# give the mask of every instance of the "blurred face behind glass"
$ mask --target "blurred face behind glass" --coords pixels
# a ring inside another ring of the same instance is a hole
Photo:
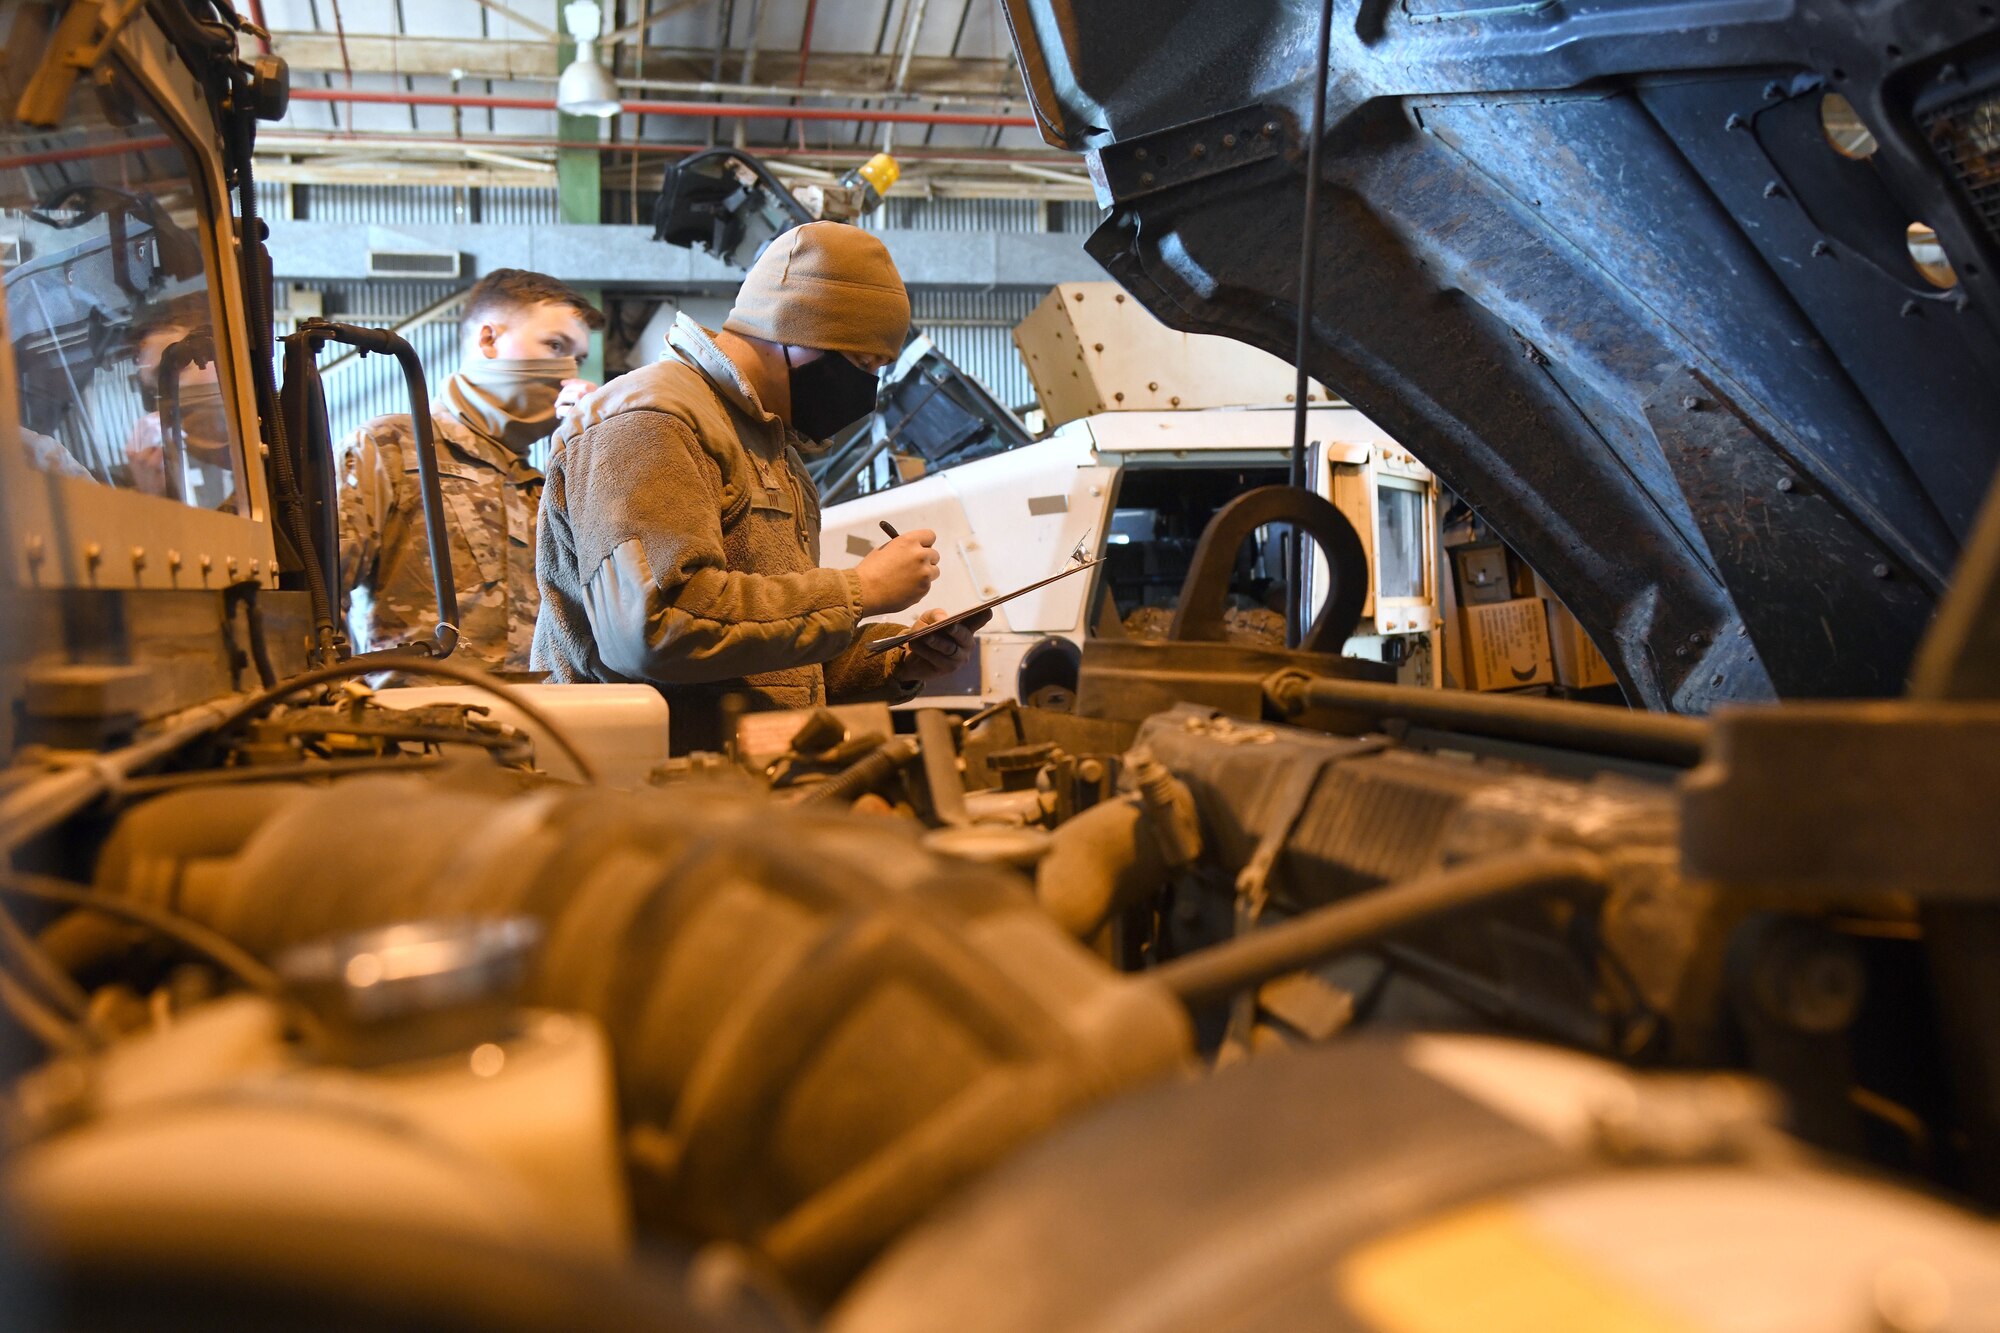
[[[187,336],[191,330],[187,325],[165,324],[150,329],[141,336],[133,350],[133,379],[144,400],[149,411],[157,407],[158,367],[166,349]]]

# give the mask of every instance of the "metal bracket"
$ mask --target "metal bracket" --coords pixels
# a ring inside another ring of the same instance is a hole
[[[140,9],[145,0],[75,0],[62,17],[42,59],[23,92],[14,112],[17,120],[39,128],[52,129],[59,127],[71,88],[80,74],[90,71],[102,59],[121,30]]]
[[[1356,630],[1367,598],[1369,569],[1366,552],[1351,522],[1331,503],[1312,492],[1289,486],[1264,486],[1246,492],[1219,509],[1199,539],[1180,596],[1169,637],[1175,641],[1225,640],[1223,613],[1231,573],[1240,544],[1257,528],[1274,523],[1288,524],[1296,535],[1313,537],[1327,557],[1331,584],[1325,607],[1309,628],[1301,629],[1299,640],[1301,650],[1336,655]]]
[[[1277,112],[1258,104],[1086,150],[1086,165],[1102,207],[1217,175],[1277,157],[1284,144],[1284,119]]]

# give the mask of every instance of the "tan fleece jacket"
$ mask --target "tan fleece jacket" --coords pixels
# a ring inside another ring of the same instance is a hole
[[[616,379],[585,400],[557,434],[546,472],[537,554],[542,603],[534,640],[534,663],[555,681],[648,682],[667,695],[674,750],[719,747],[721,699],[739,693],[752,708],[790,708],[915,692],[890,679],[902,652],[870,657],[860,650],[867,639],[897,632],[895,625],[859,626],[862,593],[855,573],[819,567],[820,514],[817,493],[782,420],[762,409],[750,387],[704,331],[682,315],[663,360]]]

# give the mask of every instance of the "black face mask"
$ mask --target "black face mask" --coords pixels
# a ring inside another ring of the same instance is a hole
[[[878,382],[876,375],[857,366],[841,353],[828,351],[809,363],[793,365],[789,346],[785,350],[788,371],[794,429],[811,440],[824,441],[874,411]]]

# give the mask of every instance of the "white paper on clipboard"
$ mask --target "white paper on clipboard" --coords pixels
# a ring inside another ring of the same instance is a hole
[[[1019,597],[1093,567],[1102,562],[1100,558],[1074,564],[1059,572],[978,604],[944,619],[908,632],[871,641],[866,649],[870,655],[879,654],[948,628]]]

